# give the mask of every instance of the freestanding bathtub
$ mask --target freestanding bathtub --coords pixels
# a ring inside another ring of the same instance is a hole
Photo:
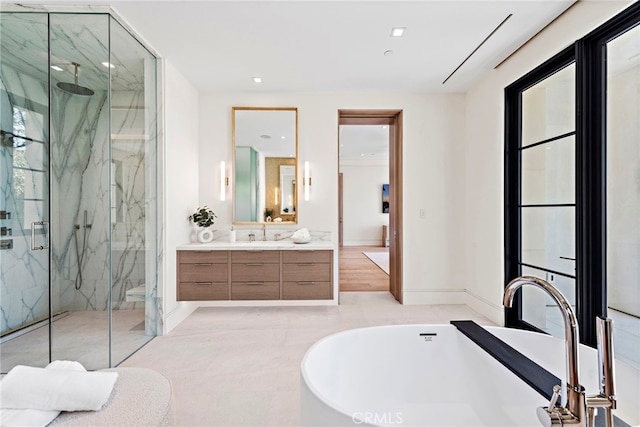
[[[301,423],[308,426],[364,425],[412,426],[540,426],[536,413],[537,406],[547,406],[548,401],[460,332],[452,325],[394,325],[350,330],[326,337],[313,345],[306,354],[301,364]],[[564,341],[547,335],[519,330],[496,327],[484,328],[558,377],[565,378]],[[580,346],[580,382],[590,392],[597,392],[597,358],[595,350]]]

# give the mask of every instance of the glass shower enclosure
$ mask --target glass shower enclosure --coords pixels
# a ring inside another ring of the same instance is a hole
[[[0,344],[0,371],[6,372],[17,364],[43,366],[56,359],[77,360],[90,370],[116,366],[157,334],[157,131],[156,58],[109,13],[4,12],[0,13]]]

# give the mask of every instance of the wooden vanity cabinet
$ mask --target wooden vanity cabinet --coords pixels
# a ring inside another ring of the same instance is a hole
[[[287,300],[301,300],[332,299],[333,295],[332,276],[332,251],[322,250],[302,250],[300,251],[283,251],[282,269],[283,273],[283,278],[282,299]]]
[[[217,300],[317,300],[333,298],[333,252],[329,250],[214,250],[206,251],[178,250],[177,274],[178,278],[177,297],[178,301]]]
[[[267,250],[269,251],[231,251],[231,300],[275,300],[280,299],[280,251]]]
[[[178,251],[177,274],[178,278],[177,301],[214,300],[228,300],[230,296],[230,290],[228,277],[229,251]]]

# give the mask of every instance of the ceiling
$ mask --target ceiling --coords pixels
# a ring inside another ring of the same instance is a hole
[[[501,0],[437,1],[431,0],[395,1],[308,1],[304,0],[264,1],[118,1],[56,0],[55,4],[109,4],[156,52],[169,61],[201,92],[246,92],[392,91],[429,92],[465,92],[485,72],[495,66],[570,6],[576,0]],[[443,81],[511,14],[510,18],[493,34],[444,85]],[[398,38],[390,37],[391,27],[406,27],[405,36]],[[252,83],[253,76],[263,77],[263,84]],[[27,0],[20,3],[45,3]]]
[[[360,161],[368,162],[372,160],[388,160],[389,156],[389,127],[386,125],[340,125],[339,129],[340,133],[340,148],[339,152],[341,160]]]

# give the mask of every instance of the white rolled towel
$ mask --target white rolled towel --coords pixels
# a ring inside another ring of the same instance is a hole
[[[99,410],[107,401],[114,387],[118,374],[114,372],[88,372],[78,369],[77,362],[61,362],[49,368],[38,368],[19,365],[10,370],[0,384],[0,405],[2,409],[36,409],[46,411],[66,411]]]
[[[302,228],[293,233],[292,237],[291,237],[294,242],[308,242],[311,240],[311,236],[309,230],[306,228]]]

